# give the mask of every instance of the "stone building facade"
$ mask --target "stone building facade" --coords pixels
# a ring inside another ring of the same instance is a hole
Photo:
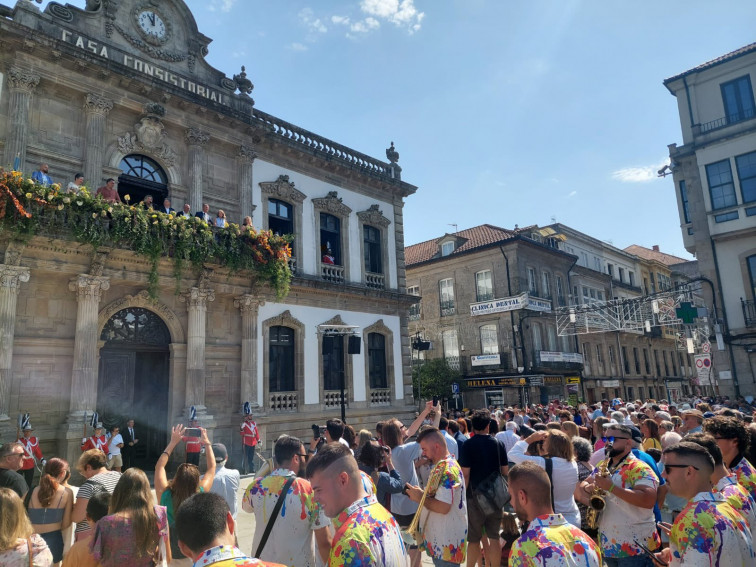
[[[188,270],[177,284],[169,258],[159,263],[157,298],[148,294],[150,262],[124,249],[82,247],[70,239],[35,237],[24,243],[3,240],[4,256],[0,271],[0,323],[4,335],[0,352],[0,433],[5,440],[15,435],[15,414],[28,410],[46,453],[76,458],[85,420],[97,409],[107,424],[131,416],[148,436],[144,466],[161,451],[171,425],[185,420],[191,405],[214,436],[240,454],[238,430],[243,401],[253,406],[266,450],[281,431],[309,438],[311,425],[340,415],[342,377],[349,423],[360,429],[390,415],[403,417],[413,409],[411,384],[403,237],[403,203],[417,188],[402,180],[395,148],[388,149],[385,163],[255,109],[245,68],[230,78],[204,61],[211,40],[200,33],[188,8],[181,0],[88,0],[84,9],[50,2],[42,13],[33,3],[21,0],[14,7],[0,6],[0,152],[4,164],[29,174],[45,162],[54,181],[66,186],[79,171],[92,191],[113,176],[121,197],[153,195],[156,206],[168,197],[177,211],[187,202],[193,215],[207,203],[213,216],[221,208],[232,223],[250,215],[255,227],[294,235],[291,292],[282,302],[248,275],[207,264],[199,274]],[[324,350],[324,331],[356,333],[361,339],[360,354],[349,354],[342,334]]]
[[[701,274],[712,283],[703,288],[708,305],[717,306],[716,318],[721,330],[720,342],[724,348],[713,350],[714,383],[720,393],[732,396],[756,396],[756,212],[756,107],[753,88],[756,72],[756,44],[752,44],[666,79],[663,84],[677,100],[683,144],[669,144],[670,167],[678,204],[680,225],[685,248],[696,256]]]

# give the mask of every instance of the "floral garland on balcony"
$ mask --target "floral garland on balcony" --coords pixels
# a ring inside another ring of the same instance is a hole
[[[232,272],[250,271],[260,283],[268,283],[274,289],[279,300],[288,294],[291,278],[288,261],[291,257],[290,239],[267,231],[243,230],[236,224],[230,223],[226,228],[211,228],[204,220],[194,217],[188,218],[146,209],[141,204],[130,205],[128,195],[124,196],[125,203],[110,204],[99,196],[92,196],[84,186],[75,194],[61,191],[60,185],[42,186],[17,171],[7,171],[0,167],[0,237],[26,241],[40,232],[52,236],[72,234],[77,242],[97,248],[104,245],[126,248],[150,260],[149,293],[156,298],[158,290],[158,265],[162,256],[170,256],[174,264],[174,274],[178,294],[184,267],[187,261],[197,270],[206,263],[214,261]]]

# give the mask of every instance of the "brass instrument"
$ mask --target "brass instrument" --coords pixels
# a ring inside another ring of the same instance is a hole
[[[593,490],[590,496],[586,522],[591,529],[598,529],[599,520],[601,512],[606,508],[605,491],[594,484]],[[609,459],[608,454],[613,446],[609,441],[605,446],[605,454],[606,458],[600,463],[597,475],[604,478],[611,476],[608,466]]]
[[[430,474],[416,512],[410,525],[408,528],[408,532],[417,543],[420,543],[422,530],[419,529],[419,525],[421,514],[423,510],[425,501],[427,496],[434,496],[440,483],[441,475],[443,471],[442,462],[438,462],[434,467]]]

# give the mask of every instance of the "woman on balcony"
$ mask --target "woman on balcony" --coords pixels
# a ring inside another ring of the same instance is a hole
[[[225,228],[227,224],[225,212],[223,210],[219,210],[217,214],[217,216],[215,220],[215,226],[219,228]]]

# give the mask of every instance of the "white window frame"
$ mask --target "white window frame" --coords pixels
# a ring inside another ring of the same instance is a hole
[[[476,301],[489,301],[494,298],[492,276],[492,270],[481,270],[475,274]]]
[[[479,330],[481,349],[481,354],[499,354],[498,330],[497,326],[495,323],[482,325]]]

